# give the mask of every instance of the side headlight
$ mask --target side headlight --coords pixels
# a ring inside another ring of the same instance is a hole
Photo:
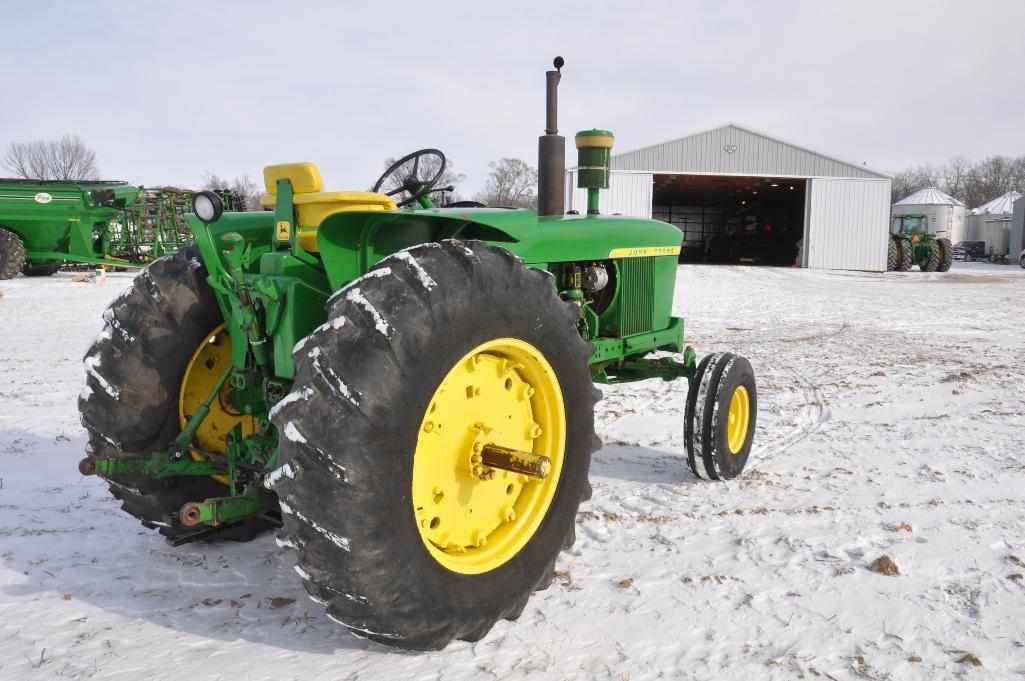
[[[224,209],[222,198],[217,193],[209,191],[202,191],[194,195],[192,199],[192,210],[203,223],[209,224],[219,219],[223,213]]]

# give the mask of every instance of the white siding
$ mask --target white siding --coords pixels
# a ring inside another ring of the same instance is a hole
[[[604,215],[618,214],[637,217],[650,218],[652,206],[653,175],[646,173],[621,173],[611,172],[609,189],[599,191],[599,210]],[[566,174],[566,209],[585,213],[587,209],[587,190],[576,188],[576,172],[570,169]]]
[[[872,271],[885,271],[890,214],[890,180],[848,179],[810,179],[807,188],[804,244],[806,265],[811,268]]]

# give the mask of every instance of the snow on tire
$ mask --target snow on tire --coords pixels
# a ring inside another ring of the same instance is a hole
[[[702,442],[694,437],[694,429],[695,421],[700,422],[703,416],[706,401],[704,397],[707,393],[711,374],[707,370],[708,365],[717,361],[720,355],[712,354],[707,356],[698,364],[694,378],[690,381],[685,410],[684,429],[684,438],[685,446],[688,456],[688,464],[692,472],[701,479],[710,479],[706,471],[702,454]]]

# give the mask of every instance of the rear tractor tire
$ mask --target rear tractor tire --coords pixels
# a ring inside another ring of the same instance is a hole
[[[936,271],[941,272],[946,272],[951,268],[953,261],[953,244],[948,238],[941,238],[935,241],[937,242],[939,249],[938,263]]]
[[[752,367],[746,358],[732,353],[710,354],[700,362],[689,387],[685,411],[684,440],[690,469],[697,477],[708,480],[729,480],[741,475],[749,456],[756,426],[757,406],[757,388]]]
[[[906,272],[911,270],[914,264],[914,248],[912,243],[909,239],[903,238],[897,239],[900,252],[899,258],[898,271]]]
[[[936,272],[941,262],[941,249],[938,240],[932,240],[929,244],[929,248],[926,261],[921,268],[924,272]]]
[[[25,247],[20,237],[15,233],[0,225],[0,280],[12,279],[25,265]]]
[[[104,312],[105,327],[83,358],[88,379],[79,399],[80,419],[88,432],[88,453],[98,457],[144,457],[167,445],[182,427],[179,406],[186,372],[201,349],[214,346],[210,335],[223,321],[195,247],[188,247],[172,255],[157,259],[135,278],[132,288],[114,301]],[[167,522],[188,502],[227,495],[227,486],[209,477],[183,476],[160,478],[135,476],[108,478],[111,494],[122,502],[122,509],[173,540],[187,529]],[[225,539],[250,539],[267,526],[263,520],[250,520],[217,535]],[[214,442],[202,442],[203,448],[217,449]]]
[[[576,331],[577,307],[554,294],[550,274],[527,267],[508,251],[478,242],[445,241],[418,246],[385,258],[366,275],[332,295],[327,322],[296,346],[294,390],[277,405],[270,416],[281,433],[280,468],[271,476],[283,510],[284,527],[278,542],[297,550],[297,569],[311,598],[327,605],[328,615],[361,637],[409,649],[441,649],[454,639],[478,641],[501,619],[516,620],[533,592],[549,586],[558,552],[573,545],[578,504],[589,496],[588,471],[591,454],[598,445],[592,413],[600,392],[593,386],[587,360],[594,349]],[[521,473],[490,458],[496,446],[518,451],[517,460],[546,468],[547,476]]]
[[[891,236],[888,243],[887,260],[887,271],[897,271],[900,261],[901,250],[897,240]]]

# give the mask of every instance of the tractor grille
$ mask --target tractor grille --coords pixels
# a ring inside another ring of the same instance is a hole
[[[619,336],[628,336],[652,330],[654,278],[654,257],[641,257],[639,258],[625,258],[620,260],[618,270],[620,292],[619,309]]]

